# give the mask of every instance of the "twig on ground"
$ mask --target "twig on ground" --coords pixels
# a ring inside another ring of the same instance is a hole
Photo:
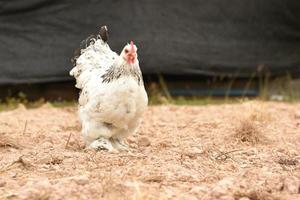
[[[221,152],[220,150],[221,153],[217,156],[214,158],[217,160],[221,160],[225,161],[226,159],[231,158],[233,160],[229,155],[231,153],[238,152],[236,151],[241,151],[244,149],[236,149],[238,150],[234,150],[226,152]],[[224,156],[225,156],[225,158],[221,158]]]
[[[22,134],[23,135],[25,135],[27,127],[27,125],[28,121],[26,119],[24,127]]]
[[[4,172],[8,170],[14,165],[18,163],[22,164],[24,167],[28,167],[32,165],[26,162],[24,162],[23,157],[25,155],[21,155],[18,159],[8,164],[0,169],[0,173]]]
[[[67,150],[69,142],[72,135],[72,133],[70,133],[68,139],[67,138],[67,143],[66,143],[65,147]]]

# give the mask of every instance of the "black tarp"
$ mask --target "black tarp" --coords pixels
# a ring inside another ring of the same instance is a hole
[[[127,42],[134,40],[139,49],[139,57],[143,73],[147,74],[208,75],[250,77],[259,69],[263,68],[273,75],[278,75],[287,73],[295,74],[300,72],[300,1],[294,0],[174,0],[81,0],[0,0],[0,84],[38,82],[47,82],[69,80],[68,72],[71,68],[70,58],[82,39],[98,31],[99,26],[107,24],[110,32],[110,47],[118,53]]]

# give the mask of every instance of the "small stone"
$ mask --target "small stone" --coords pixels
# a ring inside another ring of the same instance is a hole
[[[235,200],[235,198],[233,196],[229,195],[226,195],[222,196],[218,199],[223,200]]]
[[[144,180],[148,182],[161,182],[166,179],[165,178],[165,177],[161,175],[151,175],[144,178]]]
[[[251,200],[247,197],[242,197],[240,198],[238,199],[240,200]]]
[[[195,186],[191,188],[190,192],[196,194],[204,194],[208,192],[209,191],[209,187],[207,186],[199,185],[201,186]]]
[[[183,174],[179,176],[178,179],[179,181],[184,182],[191,182],[196,179],[195,178],[195,177],[191,175]]]
[[[203,149],[197,147],[193,147],[189,149],[185,152],[184,153],[185,155],[191,158],[195,158],[196,156],[204,153]]]
[[[51,148],[53,148],[53,144],[51,142],[47,141],[43,143],[42,142],[42,147],[46,149]]]
[[[293,149],[289,150],[290,155],[293,156],[298,156],[299,154],[300,153],[296,150],[291,150]],[[298,162],[297,160],[296,162]]]
[[[227,190],[234,185],[234,178],[230,177],[226,177],[224,178],[218,182],[217,186],[223,189],[223,190]]]
[[[283,148],[279,148],[278,147],[277,152],[284,153],[285,151],[285,149]]]
[[[16,178],[17,177],[17,173],[15,172],[11,172],[10,175],[11,178]]]
[[[198,200],[198,198],[194,196],[187,194],[181,194],[180,197],[180,199],[184,199],[193,200]],[[173,197],[172,199],[174,199]]]
[[[138,144],[140,146],[145,147],[150,146],[151,142],[150,141],[147,137],[141,137],[140,139],[139,137]]]
[[[27,180],[25,179],[20,179],[18,182],[19,187],[20,186],[23,186],[27,184]]]
[[[84,176],[77,176],[72,178],[72,180],[73,180],[79,185],[85,185],[89,183],[89,178],[88,177],[83,175]]]
[[[0,187],[4,187],[6,185],[6,181],[1,179],[0,180]]]
[[[248,166],[248,164],[244,163],[246,164],[241,164],[240,167],[243,168],[247,168]]]
[[[21,156],[21,161],[25,167],[29,167],[33,165],[32,163],[34,162],[28,157],[23,156],[22,158]]]
[[[300,185],[300,181],[297,177],[293,176],[285,178],[284,183],[283,190],[291,194],[297,194],[299,191]]]
[[[163,141],[158,144],[158,145],[163,148],[170,147],[170,143],[166,141]]]
[[[135,142],[135,139],[133,137],[129,137],[126,139],[127,143],[132,144],[136,143]]]

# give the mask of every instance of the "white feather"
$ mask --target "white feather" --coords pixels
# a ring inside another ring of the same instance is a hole
[[[82,131],[84,135],[87,146],[100,137],[109,138],[123,138],[135,131],[139,124],[143,113],[147,107],[148,99],[143,84],[139,84],[138,81],[131,76],[122,76],[119,78],[108,83],[103,83],[103,76],[110,67],[122,64],[123,58],[111,50],[109,46],[100,39],[97,39],[95,43],[83,50],[81,56],[77,59],[75,67],[70,71],[70,75],[76,77],[76,87],[82,90],[79,99],[79,114],[82,125]],[[137,61],[136,67],[140,70]]]

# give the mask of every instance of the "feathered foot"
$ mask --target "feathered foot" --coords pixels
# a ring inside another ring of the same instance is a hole
[[[110,152],[116,151],[115,150],[115,149],[112,144],[110,140],[105,138],[100,138],[92,142],[89,146],[89,148],[91,148],[97,150],[106,150]]]
[[[118,138],[112,138],[111,141],[114,148],[120,151],[130,151],[130,149],[128,145],[124,143],[124,141]]]

